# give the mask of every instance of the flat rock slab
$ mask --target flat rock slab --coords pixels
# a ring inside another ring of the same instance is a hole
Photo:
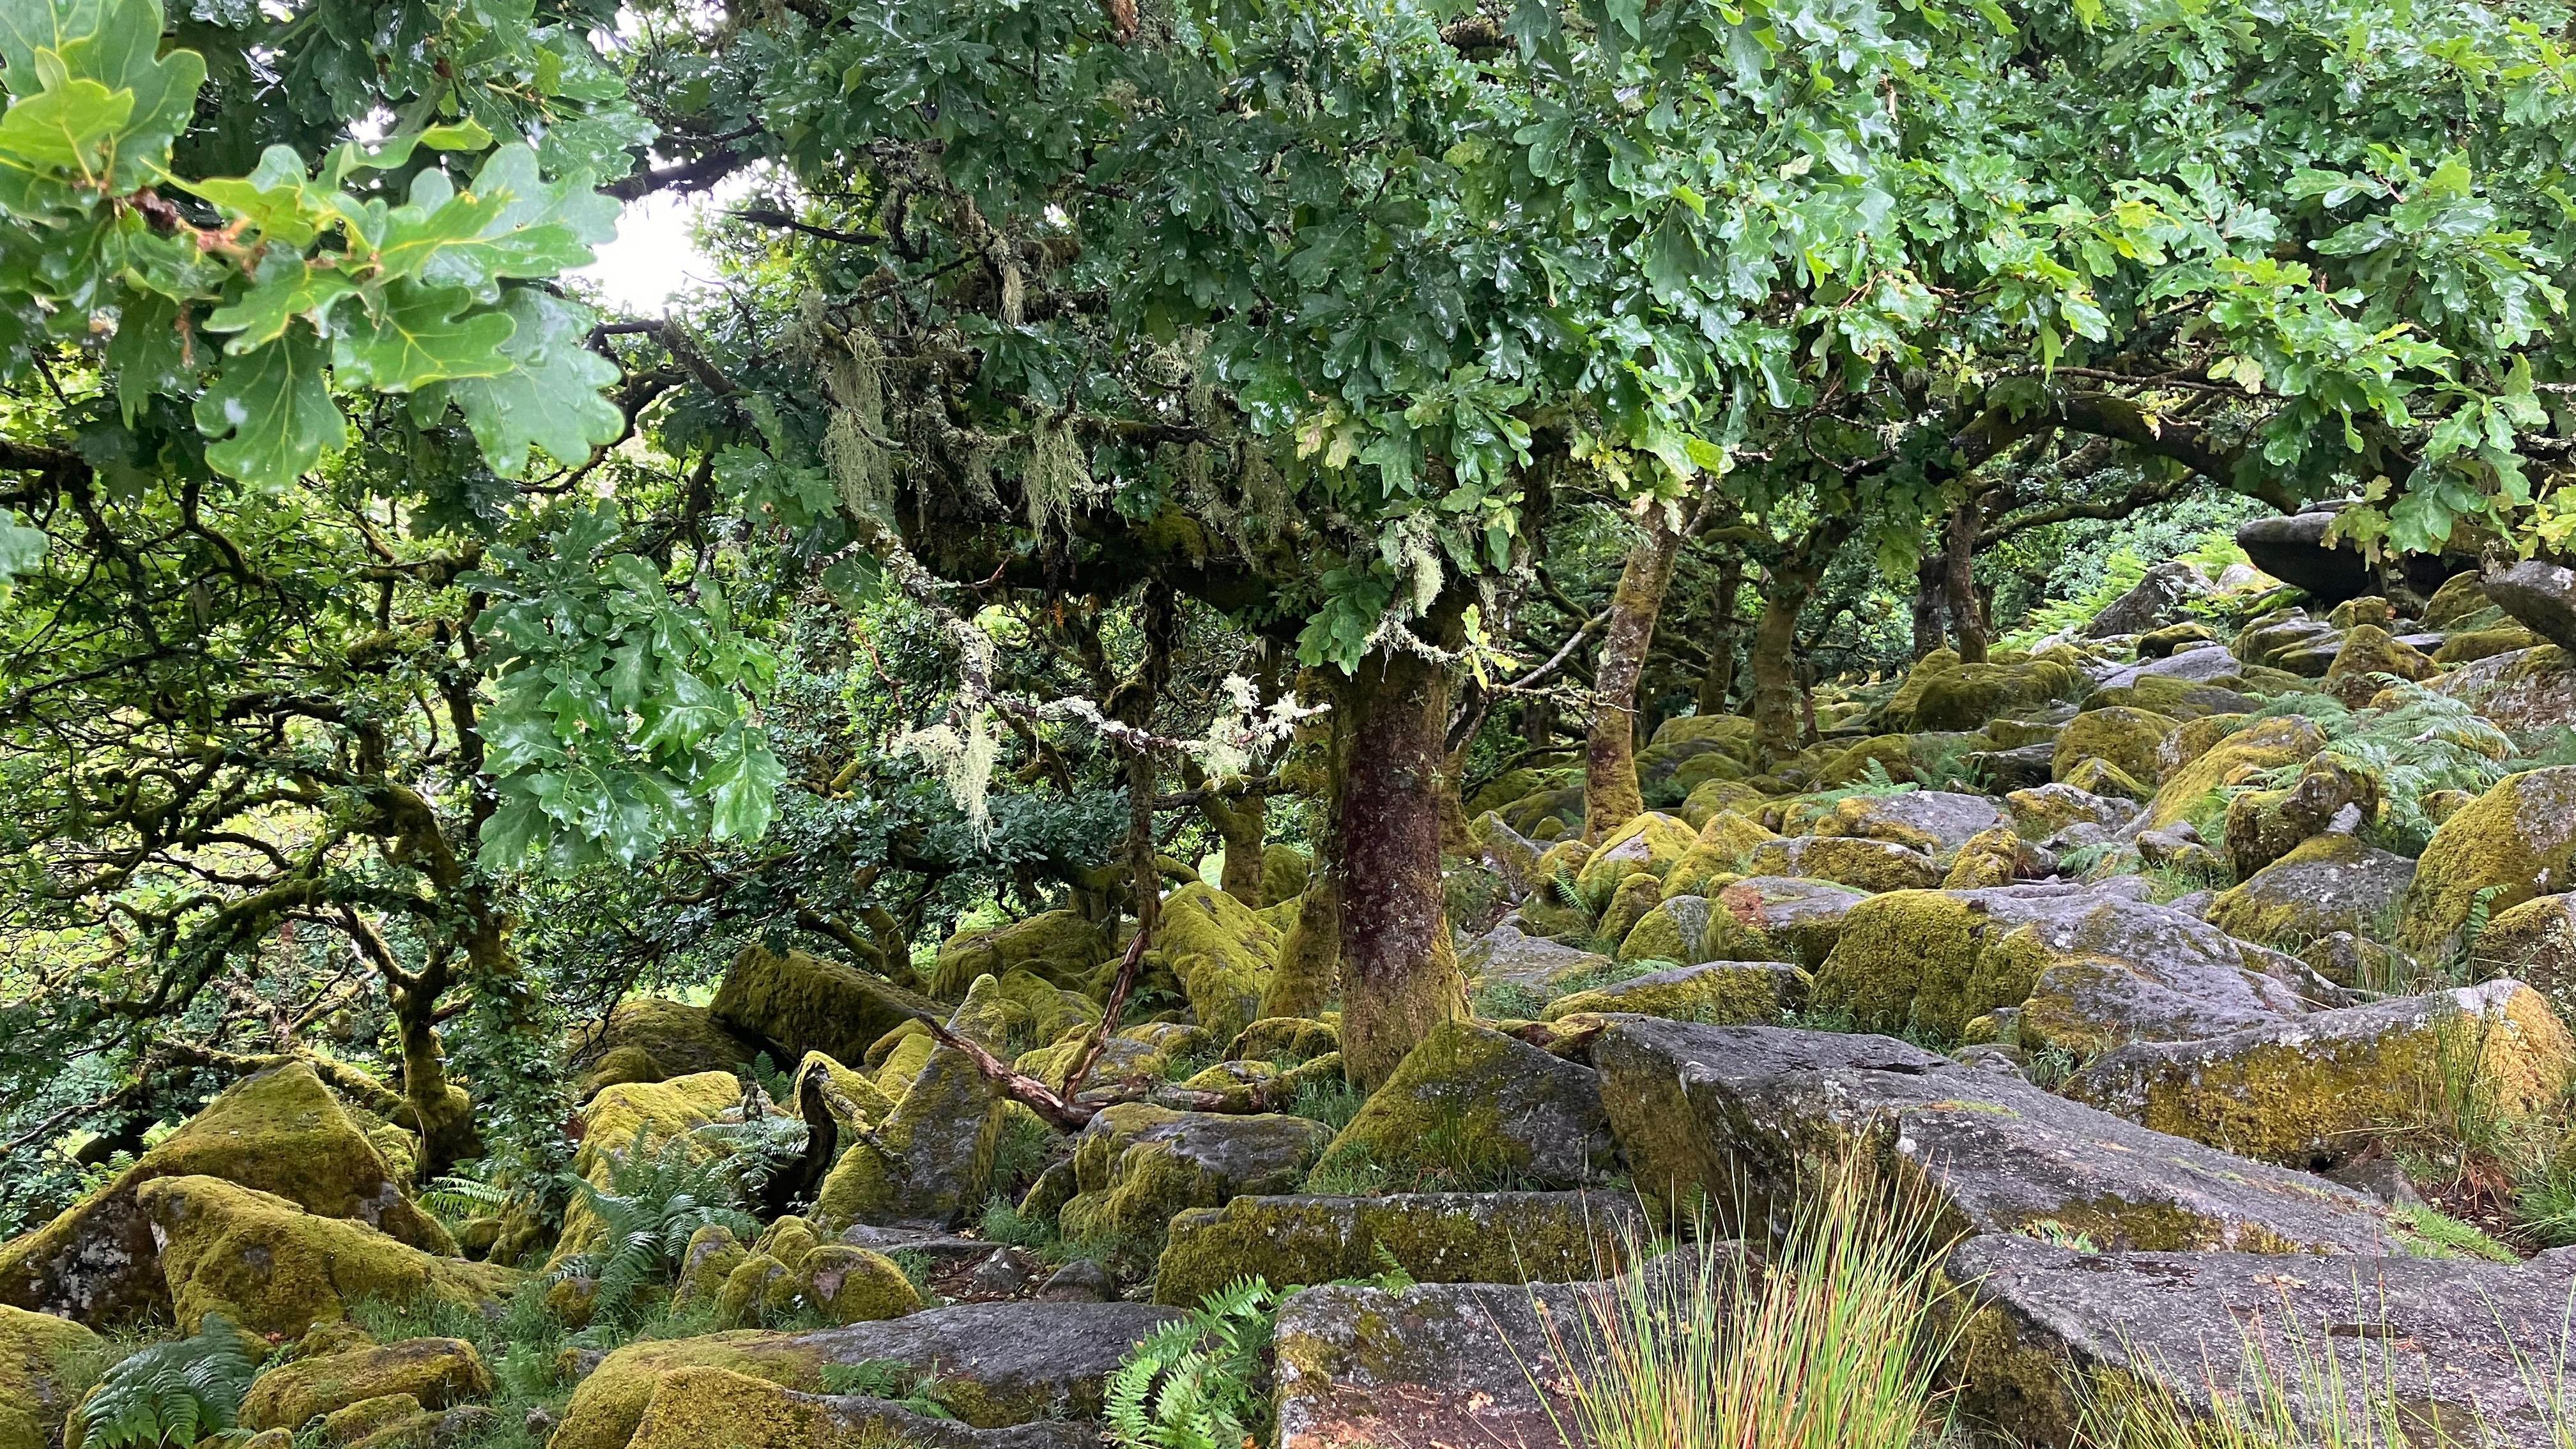
[[[2141,1370],[2157,1371],[2187,1408],[2206,1413],[2211,1383],[2231,1392],[2246,1380],[2248,1361],[2292,1392],[2313,1391],[2336,1371],[2357,1400],[2364,1386],[2402,1422],[2397,1442],[2559,1449],[2531,1391],[2569,1393],[2566,1317],[2575,1261],[2560,1253],[2526,1264],[2500,1265],[2401,1257],[2298,1260],[2238,1253],[2088,1253],[2007,1234],[1970,1239],[1953,1250],[1946,1269],[1969,1311],[1960,1348],[1951,1358],[1963,1414],[2007,1430],[2028,1446],[2064,1446],[2072,1440],[2078,1408],[2068,1380],[2118,1380]],[[2574,1399],[2556,1412],[2576,1414]]]
[[[1461,952],[1461,966],[1486,985],[1507,984],[1543,991],[1562,978],[1612,965],[1609,956],[1581,950],[1550,939],[1524,934],[1514,917],[1503,920]]]
[[[1092,1426],[1056,1420],[980,1429],[866,1396],[806,1394],[719,1368],[701,1367],[675,1370],[657,1383],[628,1449],[880,1449],[892,1444],[911,1449],[1095,1449],[1101,1440]]]
[[[2576,1064],[2576,1044],[2543,997],[2519,982],[2500,981],[2321,1012],[2280,1024],[2196,1042],[2131,1044],[2101,1056],[2066,1084],[2067,1095],[2159,1130],[2269,1160],[2305,1166],[2330,1165],[2412,1121],[2425,1102],[2438,1100],[2451,1079],[2471,1074],[2492,1094],[2493,1109],[2511,1119],[2525,1119],[2559,1102]]]
[[[1156,1301],[1189,1307],[1241,1277],[1260,1276],[1275,1288],[1375,1276],[1390,1260],[1421,1283],[1572,1281],[1601,1277],[1624,1268],[1630,1252],[1651,1236],[1643,1214],[1627,1195],[1601,1192],[1396,1193],[1374,1197],[1306,1195],[1237,1197],[1223,1207],[1183,1212],[1174,1217],[1155,1280]]]
[[[548,1449],[620,1449],[627,1444],[662,1378],[677,1369],[710,1366],[806,1393],[821,1393],[823,1366],[888,1361],[923,1375],[937,1399],[969,1427],[998,1428],[1050,1418],[1089,1418],[1100,1413],[1105,1381],[1136,1343],[1174,1316],[1171,1310],[1130,1303],[1024,1302],[955,1305],[893,1319],[801,1333],[750,1330],[631,1344],[607,1355],[577,1388]]]
[[[1580,1363],[1586,1314],[1601,1312],[1606,1284],[1590,1283],[1525,1285],[1420,1285],[1400,1292],[1346,1285],[1311,1288],[1288,1298],[1280,1309],[1277,1332],[1277,1449],[1556,1449],[1576,1432],[1559,1347]],[[1698,1255],[1677,1254],[1648,1266],[1648,1273],[1696,1270]]]
[[[1726,1227],[1753,1233],[1784,1222],[1800,1183],[1856,1145],[1894,1179],[1922,1181],[1942,1207],[1942,1229],[1963,1234],[2028,1231],[2080,1234],[2100,1247],[2145,1250],[2238,1249],[2261,1252],[2387,1254],[2403,1250],[2382,1204],[2321,1178],[2232,1156],[2052,1095],[2014,1077],[1982,1072],[1891,1038],[1760,1027],[1712,1027],[1621,1016],[1593,1044],[1612,1118],[1641,1193],[1683,1211],[1704,1201]]]

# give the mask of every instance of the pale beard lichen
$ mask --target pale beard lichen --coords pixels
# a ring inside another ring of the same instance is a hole
[[[1028,457],[1021,480],[1031,529],[1043,535],[1053,527],[1068,531],[1076,502],[1088,502],[1097,490],[1085,454],[1068,419],[1044,419],[1030,429]]]
[[[969,714],[962,732],[950,721],[906,733],[893,742],[895,754],[915,754],[931,767],[966,817],[968,827],[979,841],[990,841],[989,786],[999,751],[1000,735],[990,706]]]
[[[828,383],[837,404],[822,445],[823,458],[846,505],[859,515],[881,516],[891,509],[894,491],[892,457],[883,440],[885,436],[882,354],[872,336],[858,331],[847,337],[847,354],[833,364]]]

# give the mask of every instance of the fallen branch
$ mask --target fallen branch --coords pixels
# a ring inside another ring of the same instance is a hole
[[[1077,1095],[1121,1018],[1141,970],[1142,961],[1149,943],[1149,933],[1142,921],[1122,959],[1099,1026],[1073,1064],[1065,1079],[1064,1096],[1070,1098]]]

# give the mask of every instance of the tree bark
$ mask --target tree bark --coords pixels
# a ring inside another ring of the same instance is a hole
[[[1448,687],[1443,668],[1406,650],[1372,653],[1337,691],[1346,748],[1335,828],[1339,841],[1342,1037],[1346,1074],[1361,1089],[1375,1088],[1434,1026],[1465,1014],[1465,990],[1445,919],[1440,871],[1441,807]]]
[[[1323,1012],[1339,990],[1341,939],[1339,823],[1343,792],[1346,722],[1338,706],[1299,725],[1280,773],[1316,804],[1325,820],[1295,921],[1290,927],[1265,994],[1262,1010],[1269,1017],[1314,1017]],[[1300,696],[1309,698],[1340,693],[1321,671],[1300,677]]]
[[[1796,662],[1799,614],[1812,595],[1821,569],[1802,558],[1773,567],[1766,580],[1763,611],[1755,628],[1750,652],[1751,708],[1763,757],[1767,760],[1796,752],[1801,736],[1801,693]]]
[[[1949,516],[1945,552],[1945,592],[1958,654],[1963,663],[1986,663],[1988,658],[1987,635],[1981,604],[1974,582],[1973,563],[1983,513],[1974,494],[1962,500]]]
[[[1911,657],[1918,661],[1943,647],[1946,642],[1942,620],[1942,603],[1946,566],[1943,554],[1935,553],[1925,557],[1918,566],[1917,583],[1911,607]]]
[[[1263,897],[1263,858],[1266,836],[1266,797],[1255,792],[1231,800],[1210,792],[1199,801],[1200,813],[1223,846],[1222,891],[1255,910],[1269,904]],[[1210,782],[1193,764],[1182,772],[1185,785],[1197,790]]]
[[[1733,690],[1736,666],[1735,643],[1737,628],[1736,607],[1741,588],[1743,568],[1741,558],[1730,552],[1721,563],[1711,597],[1712,623],[1708,646],[1708,658],[1697,691],[1697,712],[1705,717],[1726,713]]]
[[[1646,536],[1630,549],[1612,599],[1595,676],[1592,719],[1587,739],[1585,840],[1596,842],[1644,809],[1635,761],[1637,689],[1674,567],[1680,537],[1658,509],[1651,514]]]

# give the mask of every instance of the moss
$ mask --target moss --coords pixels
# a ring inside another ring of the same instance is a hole
[[[2223,838],[2224,787],[2256,773],[2302,762],[2314,756],[2326,743],[2322,730],[2302,717],[2286,716],[2258,721],[2223,737],[2200,754],[2170,771],[2148,804],[2144,828],[2161,830],[2182,822],[2192,823],[2205,838]]]
[[[999,1095],[971,1058],[956,1048],[935,1047],[923,1053],[921,1068],[873,1138],[853,1141],[831,1168],[816,1196],[815,1216],[828,1227],[898,1221],[949,1221],[982,1202],[1003,1120]]]
[[[1747,854],[1746,869],[1749,874],[1801,877],[1838,883],[1871,892],[1930,888],[1942,875],[1929,854],[1891,842],[1854,836],[1796,837],[1763,843]]]
[[[2448,578],[2427,600],[2421,616],[2428,629],[2449,629],[2467,617],[2491,606],[2492,602],[2485,592],[2478,571],[2472,568]]]
[[[572,1045],[574,1063],[585,1068],[576,1086],[576,1096],[584,1100],[605,1086],[629,1082],[651,1082],[708,1071],[734,1071],[760,1053],[759,1044],[718,1023],[708,1009],[657,997],[643,997],[619,1003],[602,1023],[575,1036]]]
[[[1004,976],[1021,969],[1043,981],[1059,987],[1080,987],[1104,958],[1112,953],[1111,943],[1100,925],[1071,910],[1052,910],[1000,926],[962,932],[941,944],[929,991],[940,1000],[958,1000],[980,975]]]
[[[1607,903],[1598,924],[1597,934],[1605,942],[1623,941],[1632,930],[1659,906],[1663,895],[1662,882],[1657,876],[1641,871],[1630,875],[1621,881]]]
[[[458,1339],[420,1338],[383,1346],[369,1345],[299,1359],[267,1369],[256,1380],[240,1408],[239,1421],[246,1429],[297,1428],[309,1420],[383,1395],[408,1395],[422,1408],[434,1409],[491,1395],[493,1379],[473,1345]]]
[[[2392,1225],[2398,1232],[2401,1248],[2409,1256],[2516,1264],[2522,1259],[2508,1247],[2474,1226],[2424,1205],[2400,1205],[2391,1210]]]
[[[876,1068],[873,1079],[880,1093],[890,1101],[898,1104],[921,1074],[937,1047],[937,1042],[924,1028],[906,1033],[898,1039]],[[920,1023],[906,1023],[918,1029]]]
[[[96,1381],[105,1343],[86,1327],[61,1317],[0,1305],[0,1449],[46,1449],[53,1429]],[[15,1426],[8,1421],[13,1413],[20,1419]]]
[[[2135,657],[2141,660],[2168,658],[2186,644],[2222,642],[2218,633],[2206,624],[2195,620],[2173,624],[2141,634],[2135,647]]]
[[[425,1407],[410,1394],[390,1393],[349,1404],[326,1416],[321,1427],[321,1438],[330,1445],[353,1446],[384,1434],[388,1443],[407,1436],[387,1434],[393,1430],[409,1430],[425,1418]],[[425,1443],[427,1438],[425,1434],[418,1437]]]
[[[664,1383],[708,1385],[714,1382],[702,1375],[681,1376],[676,1369],[718,1368],[747,1380],[810,1393],[822,1392],[822,1354],[790,1336],[753,1330],[736,1330],[673,1340],[638,1342],[609,1353],[578,1386],[547,1449],[624,1449]],[[732,1430],[720,1427],[713,1437],[662,1440],[667,1444],[720,1445],[738,1449],[748,1441],[724,1436]],[[726,1416],[716,1412],[709,1422],[721,1422]]]
[[[685,1310],[695,1305],[715,1302],[729,1275],[751,1255],[730,1229],[718,1224],[709,1224],[696,1229],[683,1253],[672,1300],[674,1310]]]
[[[704,1158],[715,1149],[689,1141],[689,1134],[742,1104],[743,1083],[730,1072],[707,1072],[651,1083],[623,1083],[604,1088],[582,1109],[583,1141],[573,1158],[572,1171],[599,1188],[609,1185],[612,1156],[631,1151],[641,1131],[647,1151],[686,1150]],[[567,1208],[549,1268],[588,1248],[602,1228],[596,1214],[577,1198]]]
[[[1702,931],[1686,932],[1682,923],[1670,910],[1659,903],[1643,915],[1621,940],[1615,957],[1622,962],[1646,960],[1687,963],[1696,956]]]
[[[446,1230],[402,1193],[395,1170],[310,1066],[300,1063],[243,1078],[103,1188],[40,1229],[0,1247],[0,1304],[59,1313],[102,1325],[159,1314],[168,1304],[166,1277],[154,1267],[155,1247],[136,1199],[140,1187],[158,1178],[203,1175],[278,1194],[311,1211],[376,1225],[400,1241],[437,1254],[456,1251]]]
[[[1967,898],[1938,891],[1902,891],[1876,896],[1851,908],[1834,948],[1817,972],[1811,1000],[1816,1011],[1848,1013],[1862,1029],[1906,1033],[1937,1040],[1958,1041],[1972,1019],[2000,1007],[2021,1005],[2052,958],[2035,933],[2002,930]]]
[[[699,1449],[719,1445],[732,1449],[904,1449],[909,1442],[900,1429],[849,1414],[836,1402],[716,1367],[690,1367],[672,1371],[655,1385],[623,1449]]]
[[[1916,777],[1911,737],[1903,734],[1887,734],[1869,738],[1834,750],[1815,770],[1815,781],[1818,785],[1832,787],[1848,785],[1866,778],[1871,764],[1878,764],[1892,780],[1913,781]]]
[[[2329,682],[2351,677],[2387,674],[2409,680],[2424,680],[2439,671],[2433,661],[2413,647],[2394,638],[2380,624],[2367,623],[2351,626],[2325,675]]]
[[[817,1050],[851,1064],[862,1060],[870,1044],[920,1012],[939,1012],[939,1004],[920,994],[844,964],[800,952],[776,953],[754,944],[736,955],[709,1009],[715,1020],[734,1030],[775,1044],[783,1061]]]
[[[1225,1050],[1231,1060],[1261,1060],[1283,1065],[1308,1061],[1339,1049],[1338,1029],[1323,1021],[1302,1017],[1268,1017],[1247,1026]]]
[[[2036,657],[2024,661],[1953,665],[1915,681],[1936,654],[1923,661],[1881,714],[1889,725],[1912,731],[1975,730],[1998,716],[2078,696],[2085,684],[2078,668],[2057,657]],[[1910,712],[1901,707],[1909,690],[1914,692]]]
[[[179,1326],[192,1332],[207,1312],[222,1309],[253,1331],[296,1336],[318,1321],[345,1317],[347,1303],[370,1298],[406,1304],[430,1297],[473,1309],[506,1298],[523,1276],[506,1269],[432,1256],[359,1224],[303,1212],[290,1200],[205,1176],[157,1179],[140,1188],[137,1199],[162,1244],[161,1259]]]
[[[1822,882],[1780,885],[1741,881],[1722,886],[1711,898],[1712,912],[1700,955],[1708,961],[1790,961],[1813,969],[1825,959],[1839,934],[1847,908],[1860,897],[1845,888]]]
[[[1974,835],[1962,846],[1942,884],[1944,891],[1996,887],[2009,884],[2016,876],[2023,857],[2022,836],[2013,827],[2001,826]]]
[[[1059,1225],[1066,1240],[1099,1245],[1121,1273],[1142,1274],[1162,1250],[1167,1223],[1183,1209],[1218,1205],[1239,1194],[1285,1192],[1302,1180],[1331,1135],[1321,1124],[1277,1114],[1221,1119],[1208,1114],[1178,1112],[1140,1102],[1107,1107],[1077,1140],[1073,1163],[1077,1192],[1060,1210]]]
[[[2052,778],[2066,782],[2080,762],[2092,758],[2102,759],[2139,783],[2157,779],[2164,742],[2179,728],[2179,720],[2139,708],[2115,707],[2088,710],[2075,716],[2058,738],[2052,762]]]
[[[1552,1022],[1577,1013],[1632,1013],[1714,1025],[1775,1024],[1803,989],[1802,973],[1794,967],[1764,963],[1721,962],[1655,972],[1612,985],[1571,993],[1547,1005],[1541,1017]]]
[[[1697,828],[1704,827],[1707,820],[1721,810],[1732,810],[1749,815],[1757,811],[1765,798],[1759,790],[1748,784],[1730,780],[1709,780],[1693,786],[1679,811],[1685,823]]]
[[[1373,1276],[1392,1264],[1421,1283],[1506,1283],[1583,1281],[1613,1275],[1628,1266],[1628,1249],[1644,1240],[1622,1201],[1598,1195],[1563,1193],[1419,1194],[1380,1198],[1244,1196],[1223,1206],[1184,1212],[1174,1219],[1154,1274],[1155,1302],[1188,1307],[1242,1277],[1258,1276],[1281,1289]]]
[[[2467,663],[2542,645],[2545,641],[2527,628],[2515,624],[2491,628],[2470,630],[2448,635],[2431,656],[2433,663],[2447,666]]]
[[[2556,1105],[2576,1068],[2576,1044],[2539,994],[2519,987],[2486,987],[2484,996],[2449,991],[2399,1004],[2399,1014],[2372,1007],[2368,1031],[2317,1025],[2191,1044],[2102,1063],[2081,1079],[2081,1095],[2159,1132],[2216,1145],[2241,1155],[2296,1166],[2350,1153],[2376,1136],[2439,1122],[2464,1090],[2479,1094],[2474,1109],[2508,1120],[2528,1119]]]
[[[1583,1144],[1537,1140],[1536,1133],[1558,1134],[1569,1123],[1600,1117],[1598,1086],[1587,1070],[1572,1067],[1514,1038],[1469,1022],[1450,1020],[1429,1032],[1329,1145],[1315,1170],[1318,1178],[1360,1159],[1395,1178],[1411,1175],[1487,1186],[1501,1185],[1539,1168],[1542,1148],[1562,1167],[1570,1156],[1578,1161],[1568,1174],[1579,1177],[1590,1171]],[[1568,1073],[1584,1078],[1585,1086],[1575,1086]],[[1588,1089],[1590,1101],[1575,1100]]]
[[[2534,898],[2566,889],[2576,862],[2576,767],[2553,767],[2505,777],[2471,804],[2457,810],[2437,828],[2419,861],[2418,871],[2401,908],[2396,944],[2421,956],[2449,954],[2481,901],[2490,917]]]
[[[1588,856],[1575,877],[1583,902],[1597,910],[1608,908],[1613,893],[1638,872],[1646,874],[1658,881],[1696,844],[1696,833],[1677,816],[1647,811],[1608,833]]]
[[[1262,1015],[1263,998],[1283,943],[1283,934],[1242,903],[1205,883],[1194,883],[1172,893],[1163,904],[1154,948],[1180,981],[1196,1020],[1213,1036],[1229,1038]]]
[[[2062,772],[2059,782],[2089,794],[2143,801],[2151,797],[2154,790],[2112,762],[2098,758],[2085,758]]]
[[[2004,804],[2018,832],[2026,838],[2043,840],[2075,824],[2103,824],[2110,819],[2099,798],[2060,783],[2012,791],[2004,797]]]

